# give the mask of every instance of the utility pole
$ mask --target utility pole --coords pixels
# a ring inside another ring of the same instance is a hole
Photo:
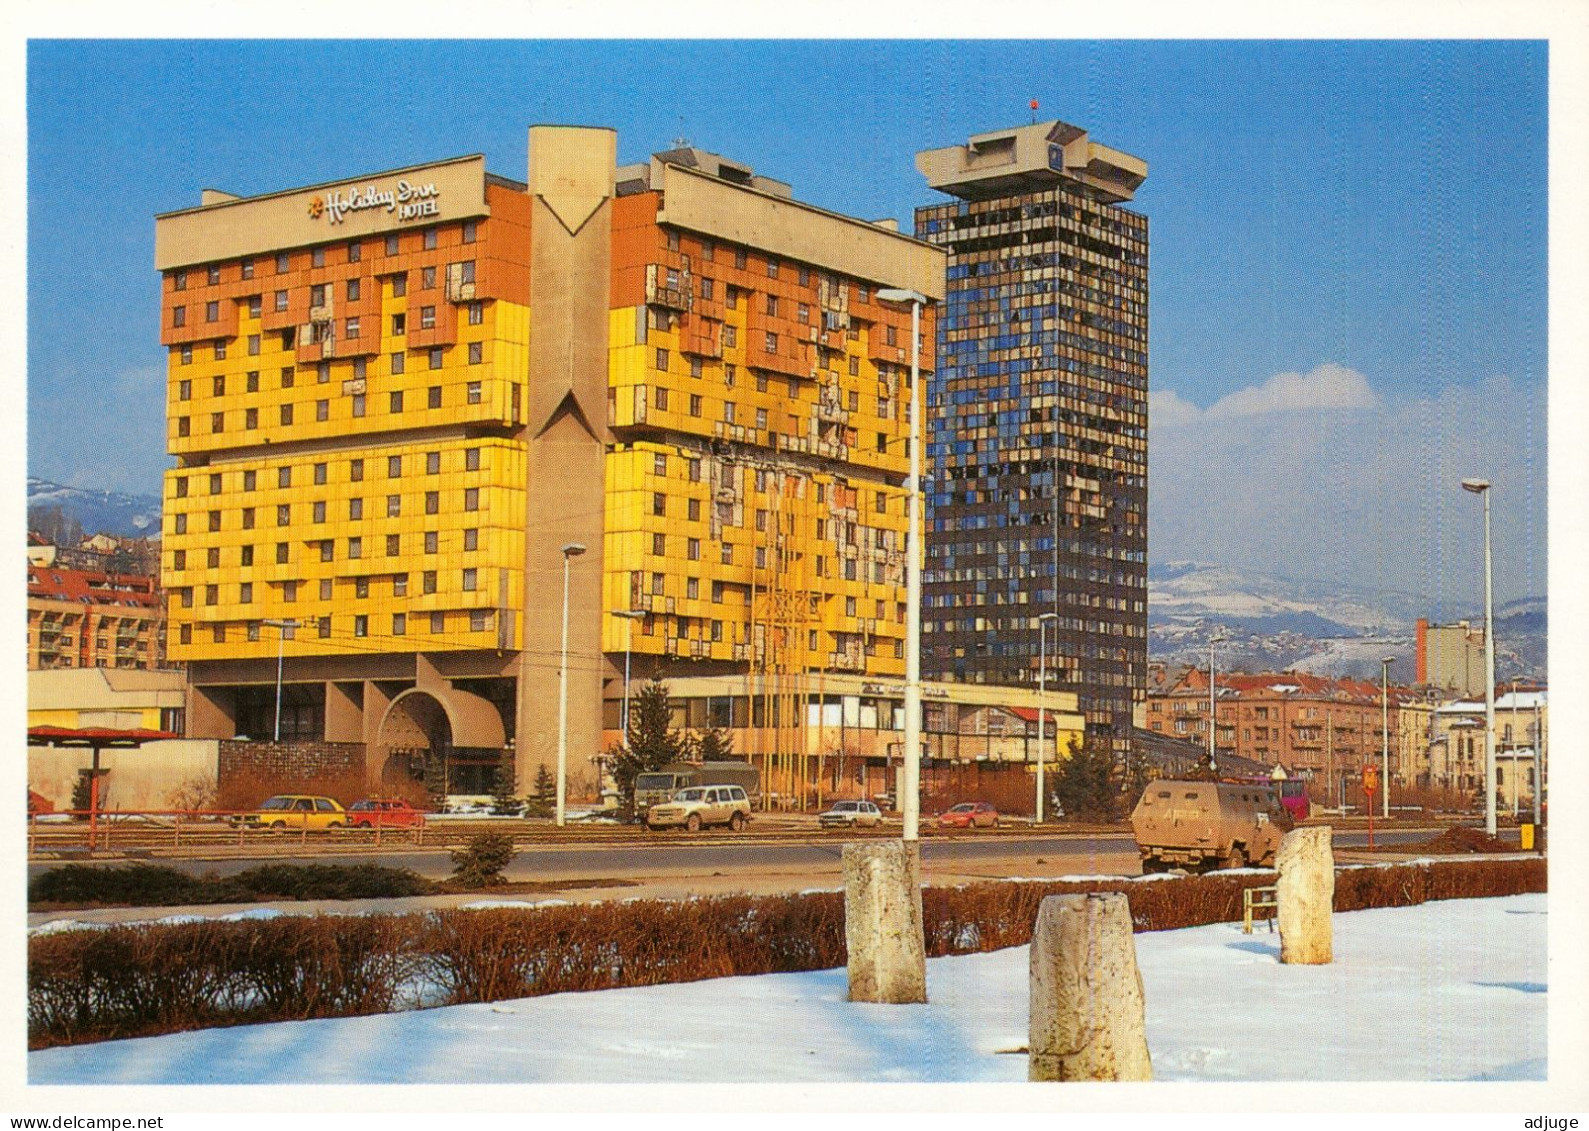
[[[275,709],[273,735],[273,743],[279,744],[282,700],[284,639],[288,630],[295,630],[298,624],[297,620],[267,619],[260,622],[266,626],[275,627],[278,631],[278,659],[276,679]]]

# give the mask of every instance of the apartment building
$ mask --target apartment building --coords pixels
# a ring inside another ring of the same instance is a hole
[[[916,163],[930,187],[955,199],[916,209],[916,235],[948,251],[948,295],[938,325],[939,363],[928,384],[931,485],[922,670],[931,677],[993,684],[1035,686],[1045,659],[1049,684],[1077,694],[1089,734],[1127,756],[1134,703],[1144,697],[1147,637],[1148,222],[1124,207],[1148,175],[1144,161],[1093,141],[1085,130],[1059,120],[976,135],[959,145],[920,152]]]
[[[178,465],[165,477],[164,582],[171,596],[172,656],[190,664],[189,734],[363,744],[370,776],[415,772],[426,759],[444,758],[461,789],[486,788],[502,749],[511,747],[521,783],[556,757],[566,601],[569,764],[588,765],[615,739],[625,674],[731,681],[747,727],[741,750],[766,767],[768,789],[798,796],[812,787],[810,709],[825,704],[825,674],[891,679],[902,675],[911,311],[878,301],[885,286],[944,296],[944,254],[923,241],[795,201],[790,187],[701,149],[675,149],[620,169],[612,130],[533,127],[525,182],[496,175],[475,155],[246,198],[206,189],[199,205],[156,218],[156,265],[162,276],[161,338],[168,351],[168,446]],[[934,305],[924,309],[922,371],[933,373]]]
[[[69,668],[157,669],[164,666],[165,622],[161,596],[154,577],[76,569],[50,564],[36,564],[30,560],[28,568],[27,613],[27,666],[30,671]]]

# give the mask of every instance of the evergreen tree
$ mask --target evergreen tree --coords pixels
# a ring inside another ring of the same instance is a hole
[[[551,817],[555,810],[555,780],[549,769],[543,764],[538,767],[525,815],[536,817]]]
[[[514,756],[512,751],[504,750],[498,765],[493,774],[492,811],[495,815],[514,815],[518,813],[520,806],[516,797],[517,789],[517,779],[514,770]]]
[[[612,752],[611,772],[625,810],[633,807],[635,778],[642,773],[656,770],[667,764],[681,760],[689,750],[689,744],[684,736],[672,726],[670,701],[667,684],[653,677],[632,699],[626,747]]]
[[[1119,794],[1111,778],[1114,767],[1113,752],[1089,737],[1078,750],[1074,750],[1061,768],[1053,791],[1068,820],[1112,821],[1117,815]]]
[[[696,736],[694,742],[694,752],[701,762],[729,760],[733,757],[732,739],[723,728],[711,728]]]

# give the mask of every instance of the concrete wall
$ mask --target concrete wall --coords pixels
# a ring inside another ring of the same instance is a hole
[[[168,794],[185,783],[203,777],[214,783],[218,775],[218,743],[211,740],[179,740],[149,742],[139,749],[105,750],[100,755],[100,766],[110,771],[104,782],[104,806],[110,809],[160,809],[169,807]],[[28,753],[28,787],[49,799],[58,809],[70,808],[72,791],[81,770],[92,766],[91,752],[85,748],[29,746]]]

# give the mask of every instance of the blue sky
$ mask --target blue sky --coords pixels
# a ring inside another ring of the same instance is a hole
[[[845,213],[910,221],[912,207],[935,199],[913,167],[914,152],[1029,119],[1028,101],[1149,162],[1150,174],[1133,207],[1151,217],[1150,558],[1202,560],[1428,593],[1436,616],[1464,613],[1472,606],[1478,510],[1456,481],[1474,473],[1495,479],[1498,598],[1545,592],[1547,46],[1541,42],[1214,41],[300,42],[34,41],[28,50],[29,474],[72,484],[155,493],[163,466],[163,357],[157,337],[152,215],[196,204],[201,186],[251,194],[478,151],[496,173],[523,178],[527,125],[553,121],[616,127],[621,161],[637,160],[681,136],[791,183],[798,198]]]

